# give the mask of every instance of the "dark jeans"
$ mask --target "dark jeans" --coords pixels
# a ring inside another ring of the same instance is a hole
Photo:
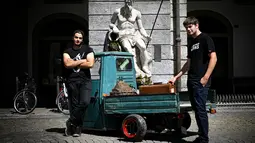
[[[92,86],[92,85],[91,81],[78,81],[76,82],[71,82],[67,84],[68,98],[69,105],[70,117],[69,119],[73,125],[82,127],[83,123],[85,114],[88,104],[89,106],[90,101]]]
[[[198,128],[200,133],[199,138],[203,143],[205,142],[206,143],[209,141],[208,134],[208,127],[209,129],[208,121],[208,117],[206,109],[206,102],[209,88],[207,87],[203,87],[200,81],[188,81],[188,86],[189,96],[192,107],[192,108],[195,112],[195,116]]]

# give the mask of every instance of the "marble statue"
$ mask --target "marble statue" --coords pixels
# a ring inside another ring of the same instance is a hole
[[[143,76],[151,77],[151,73],[152,74],[150,70],[152,65],[152,58],[151,54],[147,51],[146,42],[148,42],[152,39],[146,32],[143,26],[141,16],[141,12],[132,7],[133,1],[131,0],[125,0],[125,5],[122,7],[115,10],[112,16],[111,20],[111,24],[109,25],[110,29],[108,33],[109,34],[115,33],[115,37],[118,35],[118,38],[113,38],[118,40],[122,48],[121,51],[126,51],[132,53],[134,56],[134,61],[135,65],[134,65],[136,73],[136,77],[140,76],[145,77]],[[136,30],[135,23],[137,24],[137,28]]]

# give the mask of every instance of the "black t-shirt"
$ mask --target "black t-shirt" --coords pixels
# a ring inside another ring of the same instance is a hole
[[[188,56],[187,56],[190,60],[190,67],[188,73],[188,80],[196,82],[196,81],[200,81],[202,77],[203,77],[207,70],[210,58],[209,57],[209,53],[214,52],[215,52],[215,48],[213,40],[206,34],[205,33],[201,33],[200,35],[195,38],[193,38],[189,41],[188,46]],[[207,85],[209,86],[211,83],[211,78],[209,78]]]
[[[81,68],[81,69],[76,67],[76,68],[69,69],[65,68],[64,76],[67,80],[67,82],[78,81],[91,80],[91,75],[89,67],[88,69]],[[70,58],[71,58],[76,61],[77,60],[86,59],[87,55],[92,52],[94,53],[93,49],[90,47],[86,45],[83,45],[81,48],[77,49],[72,48],[68,48],[63,52],[69,54]]]

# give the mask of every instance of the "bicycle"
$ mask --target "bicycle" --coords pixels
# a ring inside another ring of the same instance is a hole
[[[36,88],[36,84],[34,78],[30,77],[27,73],[25,73],[25,77],[24,81],[18,83],[18,90],[16,94],[13,99],[14,101],[14,108],[17,113],[22,114],[28,114],[32,112],[35,108],[37,104]]]
[[[65,79],[63,77],[59,77],[59,82],[62,84],[60,84],[61,86],[60,91],[57,96],[56,99],[56,103],[58,110],[62,113],[66,115],[69,115],[68,98],[67,89],[65,83]]]

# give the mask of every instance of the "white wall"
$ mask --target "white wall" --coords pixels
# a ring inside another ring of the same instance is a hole
[[[250,77],[255,76],[255,62],[254,58],[255,48],[255,35],[254,37],[255,30],[254,25],[255,27],[255,21],[254,17],[255,13],[255,6],[240,6],[233,3],[232,0],[222,0],[224,1],[212,2],[189,2],[188,0],[188,8],[187,6],[188,11],[201,10],[211,10],[219,13],[223,15],[229,20],[232,25],[233,26],[238,24],[238,28],[233,28],[233,70],[234,77]]]

